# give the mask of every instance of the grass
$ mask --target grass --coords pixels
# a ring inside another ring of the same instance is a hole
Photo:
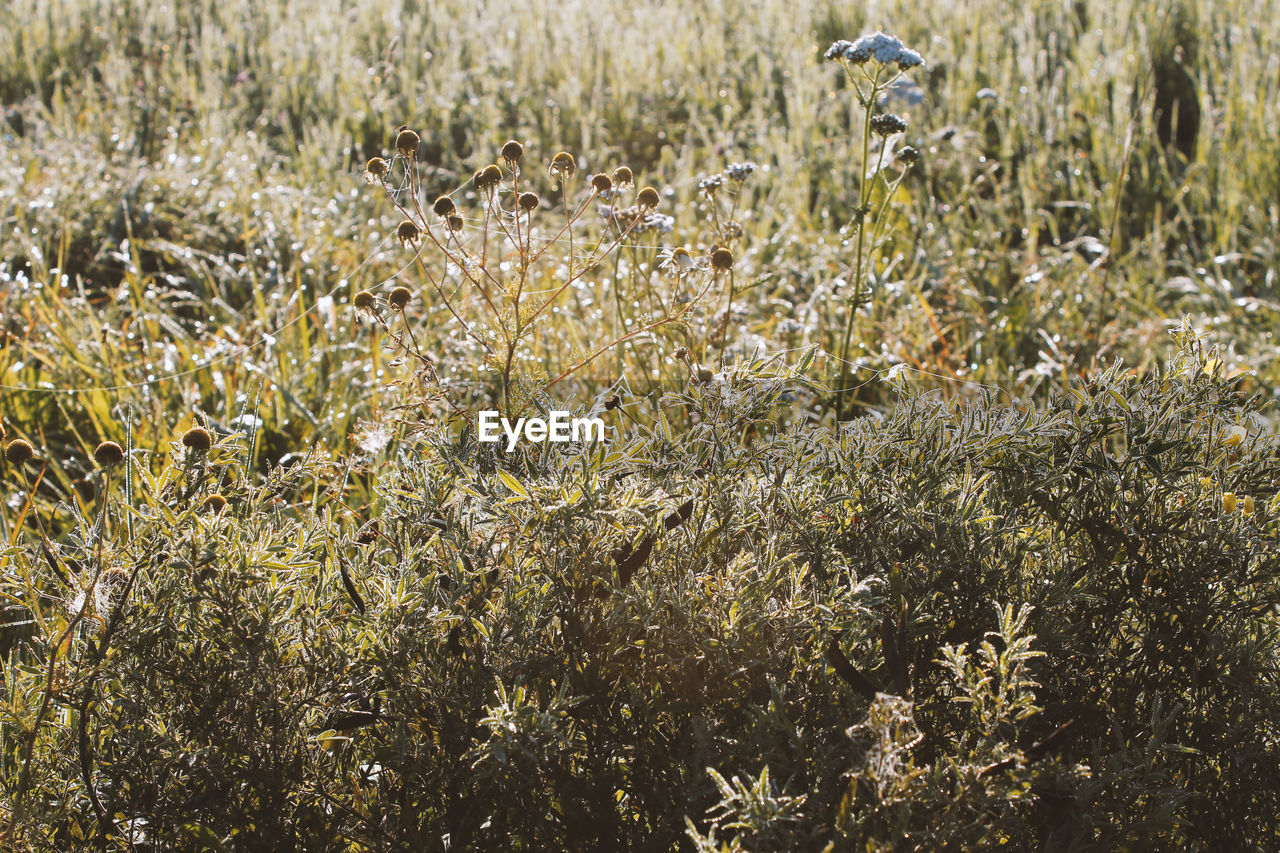
[[[847,443],[902,441],[929,488],[875,499],[877,526],[916,506],[919,532],[958,521],[950,489],[989,494],[957,466],[928,481],[930,436],[900,420],[922,399],[1015,420],[1085,394],[1099,422],[1068,431],[1099,477],[1149,421],[1202,449],[1237,425],[1258,445],[1242,462],[1223,450],[1157,460],[1120,493],[1075,472],[1102,517],[1125,517],[1148,491],[1164,513],[1194,479],[1199,502],[1256,495],[1258,514],[1233,529],[1245,589],[1274,573],[1274,407],[1280,385],[1277,223],[1280,219],[1280,25],[1261,0],[905,4],[711,2],[669,4],[330,2],[15,0],[0,57],[0,424],[35,447],[35,463],[4,468],[6,698],[3,773],[11,835],[34,849],[92,837],[126,850],[130,822],[148,813],[168,845],[246,845],[246,815],[309,815],[291,842],[344,837],[349,849],[387,849],[461,826],[476,845],[590,843],[569,813],[595,814],[629,845],[772,845],[851,838],[886,847],[957,780],[944,769],[1012,761],[1010,775],[976,777],[949,844],[975,844],[966,819],[1028,844],[1071,846],[1009,803],[1031,789],[1042,809],[1061,797],[1108,802],[1083,848],[1138,844],[1149,824],[1153,850],[1210,842],[1208,778],[1268,741],[1213,729],[1224,708],[1199,695],[1151,696],[1166,663],[1146,660],[1136,683],[1121,651],[1178,634],[1124,604],[1123,586],[1075,593],[1067,556],[1104,542],[1052,513],[1000,531],[999,580],[981,588],[1002,610],[960,613],[951,579],[893,580],[916,556],[903,540],[862,552],[854,520],[869,513]],[[1026,686],[999,700],[1052,720],[1071,691],[1035,658],[980,657],[983,634],[1036,637],[1051,663],[1082,665],[1062,626],[1107,601],[1108,692],[1083,716],[1100,744],[1105,713],[1137,703],[1150,726],[1112,751],[1065,747],[1047,768],[1026,758],[1053,727],[1008,737],[1024,717],[985,717],[982,666],[1029,667]],[[519,413],[557,407],[605,412],[622,437],[608,455],[492,454],[473,446],[458,412],[490,404]],[[909,121],[903,135],[865,138],[868,116],[827,45],[882,27],[924,55],[882,104]],[[200,670],[189,662],[206,640],[220,682],[244,691],[264,642],[275,686],[225,713],[276,745],[248,756],[199,732]],[[371,157],[391,157],[400,124],[422,134],[413,163],[424,206],[449,193],[465,219],[457,234],[360,175]],[[313,743],[325,676],[400,717],[394,738]],[[512,169],[493,202],[471,180],[511,138],[525,144],[519,188],[540,195],[524,226],[548,249],[512,251],[493,204],[511,209]],[[956,648],[919,653],[946,665],[904,690],[880,626],[905,607],[915,638],[949,612]],[[1272,617],[1259,610],[1228,630],[1232,666],[1273,688]],[[916,717],[870,696],[831,697],[831,631],[878,686],[917,701]],[[880,748],[928,769],[881,784],[842,731],[864,719]],[[669,658],[618,667],[584,651],[589,636],[623,660],[644,656],[654,612],[680,615]],[[769,691],[734,709],[730,691],[696,710],[698,692],[757,663],[770,672]],[[566,785],[547,795],[509,788],[497,748]],[[733,266],[675,276],[658,266],[674,246],[701,258],[727,247]],[[922,155],[898,183],[860,180],[870,163],[909,144]],[[1208,765],[1165,765],[1138,754],[1186,744],[1211,728]],[[1131,529],[1099,576],[1171,546]],[[637,186],[612,199],[590,198],[589,177],[628,166]],[[654,228],[616,218],[648,184],[661,196]],[[795,617],[754,647],[729,642],[778,606]],[[705,575],[659,529],[693,495],[699,532],[673,526]],[[443,667],[440,684],[417,680],[401,630],[429,637],[423,665]],[[677,720],[719,733],[666,766]],[[1265,793],[1226,832],[1242,846],[1275,841],[1252,816]],[[119,441],[130,458],[108,481],[91,456],[101,440]],[[1001,492],[972,517],[1020,517],[1031,498]],[[576,771],[627,792],[610,807],[569,784]],[[204,618],[191,597],[206,596],[220,630],[186,646],[180,633]],[[471,806],[413,800],[413,779],[431,779]],[[178,775],[146,792],[119,787],[142,765]],[[180,438],[195,423],[218,439],[208,458],[192,456]],[[652,712],[625,749],[605,718]],[[969,697],[973,719],[932,716],[951,690]],[[292,798],[287,807],[248,777],[285,755],[270,771]],[[601,685],[643,672],[656,679],[625,701]],[[806,701],[815,709],[790,740],[767,737]],[[434,237],[406,247],[395,235],[406,212]],[[136,688],[167,710],[149,719],[120,699]],[[403,823],[379,830],[368,816],[372,784],[380,803]],[[429,736],[475,777],[431,765]],[[724,493],[733,489],[791,506],[777,516]],[[547,173],[560,150],[577,158],[571,185]],[[436,687],[464,710],[429,724]],[[359,767],[390,764],[395,748],[403,763],[378,786]],[[178,759],[196,754],[218,765],[198,782]],[[511,718],[538,742],[502,745]],[[1199,404],[1168,383],[1178,376],[1203,385]],[[199,792],[197,830],[173,818]],[[525,657],[503,650],[512,636],[539,638]],[[524,535],[539,541],[537,567],[516,554]],[[578,701],[603,703],[566,735]],[[134,735],[182,723],[170,743]],[[878,210],[875,231],[857,228],[862,204]],[[230,501],[222,515],[199,511],[214,492]],[[813,567],[835,560],[847,589]],[[723,171],[745,161],[758,167],[738,182]],[[106,587],[97,624],[83,604]],[[396,286],[411,291],[403,311],[387,302]],[[624,613],[590,609],[621,598]],[[353,306],[367,291],[377,314]]]

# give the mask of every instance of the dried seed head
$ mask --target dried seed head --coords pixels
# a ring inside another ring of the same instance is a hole
[[[911,146],[905,146],[896,152],[896,159],[900,162],[906,165],[911,165],[917,163],[920,159],[920,154],[917,149]]]
[[[223,495],[215,493],[208,496],[202,501],[201,508],[204,511],[212,514],[216,514],[225,508],[227,501]]]
[[[678,360],[683,361],[687,361],[689,357],[689,352],[687,348],[683,347],[678,347],[673,356]]]
[[[634,178],[632,170],[626,166],[621,166],[614,170],[612,177],[613,183],[620,189],[630,187],[634,185]]]
[[[660,201],[660,197],[658,192],[653,186],[646,186],[639,191],[636,198],[637,205],[643,209],[656,210]]]
[[[198,426],[193,426],[184,433],[181,440],[183,446],[192,450],[200,452],[209,450],[212,445],[212,437],[208,430]]]
[[[873,132],[882,137],[886,137],[896,133],[904,132],[908,126],[906,120],[895,114],[882,114],[871,117],[871,127]]]
[[[591,177],[591,186],[599,193],[609,193],[612,189],[613,183],[611,178],[607,175],[600,173]]]
[[[447,217],[446,224],[449,230],[453,232],[461,231],[464,226],[464,221],[462,217],[456,214],[454,214]]]
[[[354,295],[353,304],[356,309],[362,311],[369,311],[374,308],[375,300],[373,293],[367,290],[361,290]]]
[[[710,254],[712,268],[718,271],[726,271],[732,268],[734,264],[734,257],[731,251],[727,248],[722,246],[713,248]]]
[[[724,173],[731,180],[737,183],[743,183],[756,169],[758,165],[753,162],[747,161],[731,163],[725,168]]]
[[[396,236],[402,247],[415,246],[421,241],[421,231],[417,225],[413,221],[406,219],[401,222],[397,228]]]
[[[386,160],[380,157],[375,157],[368,160],[363,176],[366,181],[371,184],[378,183],[384,180],[389,172],[389,165]]]
[[[473,176],[473,183],[478,190],[487,191],[494,189],[501,183],[502,177],[502,172],[500,167],[495,164],[491,164],[481,169],[476,171]]]
[[[104,468],[113,466],[123,461],[125,457],[124,452],[120,445],[113,441],[103,441],[96,448],[93,455],[96,462]]]
[[[389,296],[389,301],[392,306],[398,310],[403,311],[411,299],[411,291],[406,287],[401,286],[393,289]]]
[[[31,444],[25,440],[21,439],[15,439],[8,444],[5,449],[5,458],[10,462],[16,465],[20,465],[31,459],[34,455],[34,450]]]
[[[358,544],[371,544],[377,540],[380,532],[380,527],[377,520],[373,520],[362,527],[357,533],[356,540]]]
[[[501,157],[510,167],[514,168],[520,161],[523,155],[524,149],[523,145],[519,142],[515,140],[510,140],[503,145],[501,152]]]
[[[456,212],[456,205],[453,199],[447,195],[439,197],[434,203],[432,208],[434,213],[443,218],[448,216]]]
[[[574,157],[567,152],[561,151],[553,157],[549,170],[550,177],[560,177],[566,180],[571,179],[576,171],[576,163]]]
[[[397,133],[395,141],[395,146],[399,154],[411,158],[416,155],[420,142],[419,134],[403,126]]]
[[[605,401],[604,405],[605,411],[611,411],[620,407],[621,403],[620,396],[617,394],[613,394]]]
[[[525,192],[520,194],[518,201],[519,207],[524,211],[529,212],[535,209],[539,206],[539,198],[536,193],[530,192]]]

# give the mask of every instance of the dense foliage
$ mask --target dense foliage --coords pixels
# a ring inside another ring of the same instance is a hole
[[[509,454],[439,435],[403,445],[366,472],[376,499],[375,524],[359,526],[324,497],[337,472],[306,463],[257,483],[244,479],[245,448],[232,440],[175,455],[154,478],[135,465],[131,498],[104,476],[103,510],[63,546],[11,548],[5,596],[38,624],[23,638],[7,627],[5,777],[31,776],[16,834],[37,849],[63,849],[100,834],[141,849],[387,850],[392,849],[666,849],[696,840],[701,849],[817,849],[828,843],[874,849],[1244,849],[1278,842],[1276,609],[1280,604],[1280,458],[1275,441],[1240,432],[1250,407],[1190,349],[1169,374],[1144,380],[1113,369],[1037,410],[1013,410],[992,397],[971,405],[908,394],[887,417],[858,419],[838,434],[770,425],[788,380],[759,365],[667,400],[698,423],[677,436],[659,427],[608,447]],[[55,606],[86,586],[94,600],[76,631]]]

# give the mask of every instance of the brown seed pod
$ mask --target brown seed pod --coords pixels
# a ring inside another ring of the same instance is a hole
[[[389,296],[389,301],[392,306],[398,310],[403,311],[411,299],[411,291],[406,287],[401,286],[393,289]]]
[[[651,210],[656,210],[660,202],[660,197],[658,192],[653,186],[647,186],[640,190],[636,197],[636,202],[639,207]]]
[[[620,396],[617,394],[613,394],[604,402],[604,409],[607,411],[611,411],[620,407],[621,403]]]
[[[453,199],[447,195],[438,197],[433,206],[433,212],[440,217],[446,217],[456,212],[456,205]]]
[[[524,211],[529,212],[535,209],[539,206],[539,198],[536,193],[530,192],[525,192],[520,194],[518,201],[519,207]]]
[[[634,182],[634,177],[631,169],[626,166],[621,166],[614,170],[612,177],[613,183],[621,189],[622,188],[633,186]]]
[[[719,271],[726,271],[732,268],[734,264],[734,257],[732,252],[727,248],[719,246],[712,249],[710,256],[711,264],[713,269]]]
[[[212,437],[208,430],[198,426],[193,426],[184,433],[181,440],[183,446],[192,450],[201,452],[209,450],[212,445]]]
[[[478,190],[483,191],[489,191],[494,189],[501,183],[502,177],[502,172],[500,167],[495,164],[491,164],[481,169],[476,171],[473,176],[473,183]]]
[[[550,177],[560,177],[566,180],[572,178],[576,171],[576,162],[573,156],[567,152],[561,151],[553,157],[549,170]]]
[[[591,186],[599,193],[609,193],[612,189],[613,183],[611,178],[607,175],[600,173],[591,177]]]
[[[203,511],[214,514],[220,512],[227,504],[227,500],[223,495],[215,493],[208,496],[202,501],[201,508]]]
[[[123,461],[125,457],[124,451],[118,443],[108,440],[100,443],[95,449],[93,456],[96,462],[101,466],[105,468],[115,465]]]
[[[396,136],[395,145],[398,153],[406,157],[412,158],[416,155],[420,142],[419,134],[403,126],[398,132]]]
[[[501,157],[509,166],[514,168],[520,161],[524,152],[524,148],[521,143],[513,139],[506,142],[501,149]]]
[[[375,302],[375,298],[372,292],[365,290],[361,290],[354,295],[353,300],[353,305],[357,310],[368,311],[373,309]]]
[[[16,465],[20,465],[31,459],[34,455],[34,450],[32,446],[28,441],[21,439],[15,439],[8,444],[5,449],[5,458],[10,462]]]
[[[464,219],[460,216],[455,214],[449,216],[446,221],[447,226],[451,232],[456,232],[461,231],[464,226]]]
[[[380,526],[377,520],[373,520],[362,527],[358,532],[356,538],[357,543],[362,545],[374,543],[380,535]]]
[[[364,174],[365,177],[371,184],[382,180],[389,174],[389,165],[386,160],[380,157],[374,157],[367,162]]]
[[[415,246],[420,242],[421,236],[421,231],[415,222],[405,219],[398,225],[396,233],[397,239],[402,247]]]

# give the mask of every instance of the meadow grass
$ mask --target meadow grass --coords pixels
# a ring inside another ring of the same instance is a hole
[[[0,421],[19,449],[3,466],[4,812],[0,831],[36,850],[75,844],[358,850],[442,842],[510,849],[560,845],[761,849],[852,840],[874,850],[1012,843],[1067,849],[1205,849],[1274,844],[1276,791],[1261,770],[1274,756],[1274,624],[1280,292],[1280,24],[1262,0],[880,2],[495,3],[13,0],[0,49]],[[459,409],[610,411],[621,432],[608,452],[493,454],[471,443]],[[876,106],[906,119],[906,131],[866,138],[867,114],[827,46],[881,28],[923,54]],[[502,163],[500,201],[510,211],[517,177],[499,152],[513,138],[525,147],[517,188],[540,196],[522,225],[498,217],[476,171]],[[626,166],[636,188],[592,198],[591,178]],[[657,220],[622,217],[646,185],[658,190]],[[679,247],[705,263],[685,276],[661,266]],[[920,162],[861,179],[908,144]],[[457,203],[458,231],[426,209],[443,194]],[[331,725],[346,712],[381,721],[377,734]],[[421,135],[411,159],[393,157],[399,125]],[[572,183],[547,170],[559,151],[576,158]],[[503,229],[515,228],[547,251],[514,250]],[[391,160],[388,183],[361,177],[377,157]],[[876,232],[858,233],[859,205],[875,210]],[[406,215],[430,238],[397,239]],[[208,451],[184,442],[193,427],[210,432]],[[1056,832],[1057,807],[1079,827]]]

